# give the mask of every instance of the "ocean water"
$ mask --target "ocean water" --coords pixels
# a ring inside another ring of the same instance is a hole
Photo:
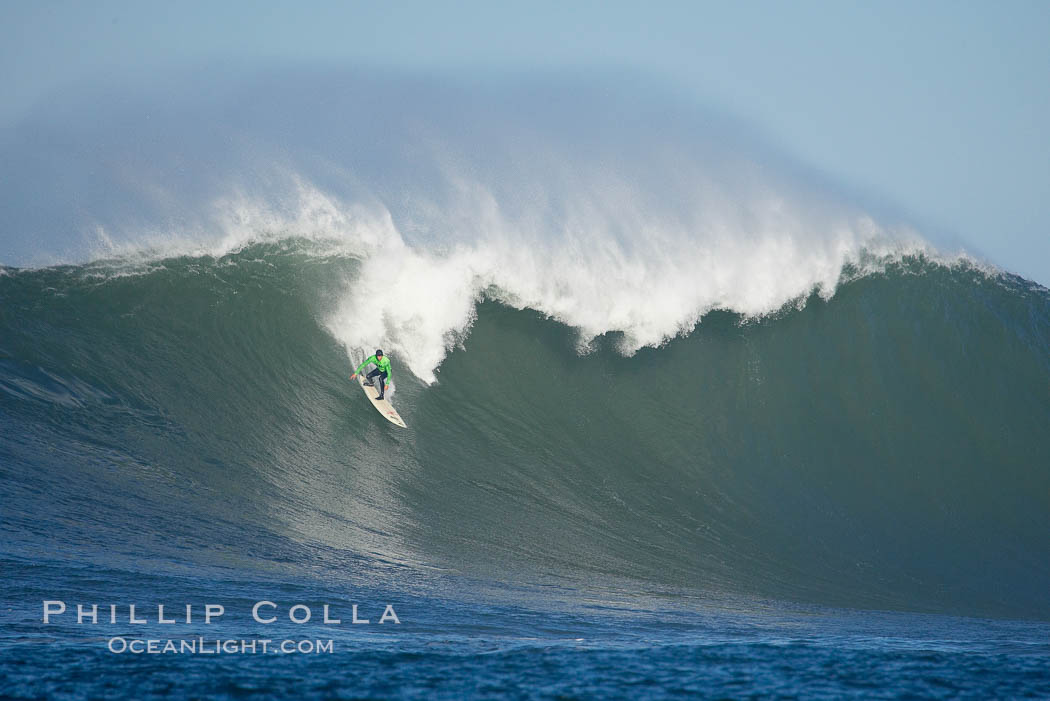
[[[936,246],[728,129],[673,102],[530,84],[512,90],[293,72],[195,93],[194,101],[85,91],[47,105],[0,141],[6,195],[0,226],[0,696],[11,698],[967,698],[1048,698],[1050,684],[1050,291],[963,253]],[[395,428],[372,409],[348,374],[378,346],[394,361],[392,400],[410,428]]]
[[[1048,492],[1050,295],[1018,278],[909,257],[842,284],[832,299],[813,298],[764,319],[713,311],[688,335],[624,356],[622,334],[602,334],[580,355],[579,332],[539,313],[485,298],[460,346],[451,348],[431,385],[405,370],[395,376],[394,400],[411,428],[399,431],[374,412],[348,378],[351,363],[332,328],[341,316],[339,297],[362,263],[295,239],[250,245],[220,257],[184,256],[136,264],[110,262],[3,272],[0,398],[4,613],[2,694],[17,698],[88,698],[106,695],[214,697],[485,697],[848,696],[1035,697],[1050,694]],[[113,652],[127,640],[331,640],[331,652],[206,654]],[[250,614],[257,601],[272,601],[275,623],[257,624]],[[100,606],[99,623],[76,623],[77,604]],[[68,611],[43,624],[44,601],[63,601]],[[296,603],[310,607],[312,620],[298,625],[286,617]],[[223,605],[224,615],[205,625],[204,605]],[[174,624],[158,624],[156,604],[164,604]],[[400,622],[377,622],[389,604]],[[349,623],[354,603],[369,624]],[[324,604],[342,624],[321,623]],[[129,623],[129,603],[149,622]]]

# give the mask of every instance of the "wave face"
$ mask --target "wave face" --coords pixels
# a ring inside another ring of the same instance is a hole
[[[810,281],[795,302],[767,315],[694,307],[700,325],[659,322],[660,313],[678,303],[673,290],[639,291],[657,324],[652,339],[637,331],[647,323],[579,324],[586,314],[609,315],[609,301],[566,293],[581,312],[534,306],[490,280],[464,293],[452,320],[390,316],[399,299],[376,303],[372,258],[295,237],[248,244],[226,252],[0,272],[0,464],[6,549],[16,554],[48,549],[72,560],[119,561],[176,571],[210,566],[390,578],[401,586],[449,571],[494,584],[518,582],[711,596],[748,595],[835,605],[1050,619],[1050,472],[1050,293],[1020,279],[911,255],[882,260],[876,272],[846,260],[832,281],[833,297]],[[391,345],[397,405],[411,429],[396,431],[377,416],[348,378],[347,348],[387,333],[423,340]],[[414,265],[440,300],[447,259],[420,256]]]

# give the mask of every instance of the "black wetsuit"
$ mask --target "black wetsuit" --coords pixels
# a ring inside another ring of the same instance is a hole
[[[378,368],[372,370],[366,377],[371,385],[373,378],[377,376],[380,377],[381,383],[379,389],[379,394],[378,399],[383,399],[385,392],[385,385],[388,373]]]

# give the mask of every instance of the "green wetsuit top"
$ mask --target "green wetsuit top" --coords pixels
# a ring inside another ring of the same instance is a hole
[[[359,374],[365,366],[370,363],[374,363],[380,371],[388,373],[386,379],[389,383],[392,377],[392,372],[391,363],[385,355],[378,359],[374,354],[368,358],[357,368],[356,373]]]

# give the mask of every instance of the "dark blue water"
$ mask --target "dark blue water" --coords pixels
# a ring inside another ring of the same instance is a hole
[[[501,604],[472,593],[469,582],[459,594],[415,595],[366,587],[335,587],[306,582],[139,575],[130,572],[56,564],[28,564],[5,560],[4,603],[0,693],[9,698],[429,698],[665,698],[669,697],[842,698],[1038,698],[1050,695],[1050,628],[1046,624],[793,606],[762,600],[706,601],[687,596],[641,596],[623,593],[615,599],[581,596],[579,591],[504,591],[504,599],[522,598],[522,605]],[[118,624],[108,624],[108,606],[101,606],[100,625],[76,624],[75,611],[55,617],[46,627],[40,621],[45,596],[73,602],[122,602]],[[166,615],[182,616],[186,604],[222,604],[226,612],[213,624],[157,624],[155,602],[167,602]],[[318,618],[325,603],[342,625],[292,624],[286,618],[289,607],[305,603]],[[277,623],[262,625],[251,620],[251,608],[260,599],[276,602]],[[203,652],[163,652],[164,641],[196,641]],[[125,640],[156,640],[157,653],[124,651]],[[129,625],[125,603],[135,600],[148,625]],[[401,623],[376,623],[384,605],[393,606]],[[352,604],[370,624],[349,624]],[[225,641],[228,652],[213,652],[216,641]],[[282,641],[292,641],[292,652],[281,652]]]

